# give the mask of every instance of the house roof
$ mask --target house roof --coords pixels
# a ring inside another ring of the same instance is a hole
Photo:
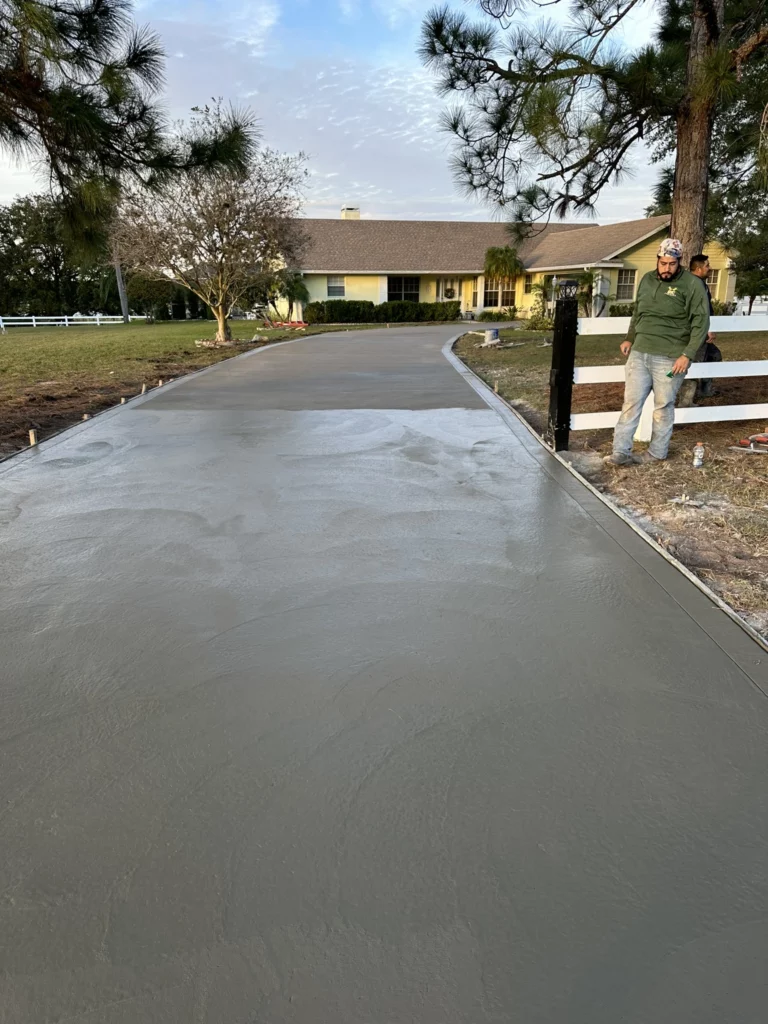
[[[507,226],[501,222],[427,221],[307,219],[303,222],[310,240],[304,263],[306,273],[357,274],[411,273],[481,274],[487,248],[511,244]],[[553,269],[582,266],[608,261],[618,253],[667,226],[670,217],[657,217],[602,226],[566,223],[550,224],[517,246],[519,256],[527,269]]]

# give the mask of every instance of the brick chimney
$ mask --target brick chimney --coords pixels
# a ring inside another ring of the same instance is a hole
[[[341,219],[346,220],[360,220],[360,208],[358,207],[344,205],[341,209]]]

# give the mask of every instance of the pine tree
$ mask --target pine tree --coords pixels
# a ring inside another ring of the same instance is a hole
[[[686,254],[700,251],[704,240],[708,190],[713,159],[715,176],[729,174],[766,190],[760,176],[768,159],[768,76],[765,59],[768,48],[768,17],[764,0],[654,0],[661,26],[652,44],[632,50],[617,35],[629,15],[640,10],[642,0],[580,0],[558,24],[530,19],[531,8],[566,6],[566,0],[551,0],[545,6],[533,0],[475,0],[484,17],[475,23],[464,13],[441,8],[428,13],[422,28],[421,57],[436,72],[443,92],[458,95],[464,101],[447,111],[443,125],[459,139],[454,171],[463,189],[507,210],[522,234],[534,223],[572,212],[592,211],[603,189],[628,171],[635,147],[644,139],[658,159],[675,152],[675,169],[672,181],[672,233],[682,240]]]

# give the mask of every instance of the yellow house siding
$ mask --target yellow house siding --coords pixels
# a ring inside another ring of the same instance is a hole
[[[350,275],[345,277],[345,299],[369,301],[379,303],[379,277],[372,275]]]
[[[366,300],[376,303],[380,302],[380,280],[378,275],[343,275],[345,286],[345,299]],[[328,276],[311,274],[303,276],[307,286],[311,301],[334,301],[328,295]]]
[[[656,257],[660,240],[668,235],[668,231],[663,229],[646,241],[619,254],[617,258],[623,262],[625,269],[636,269],[635,289],[644,274],[656,269]],[[723,301],[732,301],[736,279],[728,269],[729,256],[726,250],[717,242],[712,241],[705,244],[704,251],[709,257],[711,268],[719,271],[717,286],[712,290],[713,298]],[[611,282],[610,295],[616,295],[618,275],[617,270],[610,270]],[[610,301],[617,302],[616,298]]]

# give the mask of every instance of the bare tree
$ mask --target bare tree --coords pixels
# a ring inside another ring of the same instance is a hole
[[[192,169],[171,178],[154,189],[126,189],[113,229],[113,246],[124,266],[159,281],[172,281],[194,292],[212,311],[218,323],[216,341],[223,344],[232,339],[228,321],[234,308],[275,271],[297,267],[306,241],[300,220],[306,174],[304,156],[283,155],[267,149],[253,154],[245,171]],[[194,129],[215,132],[220,113],[217,109],[201,111]]]

